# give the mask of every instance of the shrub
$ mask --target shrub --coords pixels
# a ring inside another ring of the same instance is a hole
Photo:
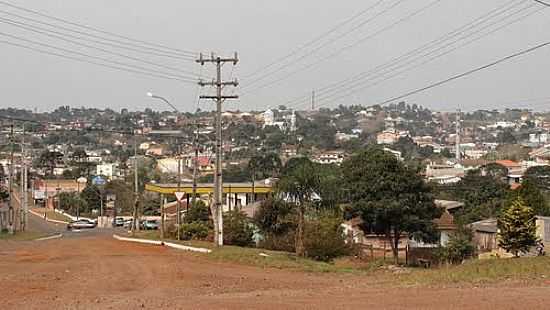
[[[250,222],[246,216],[246,214],[239,210],[233,210],[224,214],[223,225],[223,231],[224,243],[229,245],[244,246],[249,246],[253,244],[253,239],[254,231]]]
[[[465,259],[472,256],[474,252],[475,248],[472,243],[472,235],[471,231],[464,228],[460,228],[455,234],[451,235],[449,240],[446,246],[440,248],[436,251],[435,255],[440,262],[445,262],[451,264],[458,264],[462,263]]]
[[[341,225],[342,221],[340,217],[332,215],[322,215],[316,219],[308,221],[305,232],[305,242],[306,256],[319,261],[330,261],[338,257],[350,254],[351,248],[346,244],[342,226]]]
[[[184,219],[185,224],[186,223],[190,223],[197,222],[209,223],[210,220],[209,215],[209,209],[205,204],[203,201],[197,200],[197,201],[194,205],[190,207],[188,212]]]
[[[194,222],[190,223],[186,223],[181,225],[179,230],[180,236],[182,240],[203,240],[207,238],[209,233],[209,227],[205,223],[201,222]]]

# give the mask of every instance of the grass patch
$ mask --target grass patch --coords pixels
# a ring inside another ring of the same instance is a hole
[[[456,266],[451,266],[425,270],[415,269],[409,274],[398,276],[399,281],[406,284],[432,285],[449,284],[477,284],[492,283],[506,281],[523,281],[538,280],[546,278],[550,280],[550,257],[535,257],[531,258],[474,260],[469,261],[462,265]]]
[[[379,261],[371,262],[360,262],[347,258],[338,259],[331,263],[320,262],[305,258],[296,257],[293,253],[271,251],[262,249],[231,246],[225,246],[222,248],[216,248],[213,243],[202,241],[181,241],[165,239],[167,241],[184,245],[189,246],[211,249],[211,253],[206,255],[204,254],[192,253],[218,262],[228,262],[264,268],[287,269],[310,272],[332,272],[361,273],[372,272],[382,265]],[[160,240],[159,231],[140,231],[135,234],[135,238],[140,238],[154,240]]]
[[[50,235],[42,233],[36,232],[17,232],[13,235],[5,232],[1,232],[0,235],[0,240],[19,241],[30,241],[41,238],[49,236]]]
[[[54,220],[66,222],[71,222],[71,220],[70,218],[66,216],[49,209],[41,208],[36,208],[32,210],[42,215],[43,216],[45,212],[47,217],[47,218],[51,220]]]

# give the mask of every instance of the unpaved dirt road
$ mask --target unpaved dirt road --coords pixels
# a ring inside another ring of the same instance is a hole
[[[14,242],[0,241],[0,309],[240,309],[550,309],[550,286],[536,286],[477,288],[447,288],[437,289],[392,287],[365,276],[330,274],[311,274],[299,272],[257,268],[223,263],[213,263],[204,257],[153,246],[124,243],[103,235],[38,242]]]

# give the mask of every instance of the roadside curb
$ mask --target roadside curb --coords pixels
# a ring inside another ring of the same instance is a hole
[[[69,224],[69,222],[55,220],[49,219],[48,218],[44,219],[44,214],[41,214],[31,210],[28,211],[28,212],[38,217],[39,217],[48,222],[62,224]]]
[[[36,239],[33,241],[45,241],[49,240],[58,239],[63,237],[63,234],[59,234],[55,235]]]
[[[157,240],[142,239],[122,237],[115,234],[113,236],[114,239],[121,241],[133,242],[138,243],[149,244],[153,245],[164,246],[180,250],[195,252],[207,254],[213,252],[209,249],[192,247],[173,243],[169,242],[165,242]]]

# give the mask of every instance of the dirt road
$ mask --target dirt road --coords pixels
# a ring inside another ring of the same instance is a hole
[[[155,309],[550,309],[550,287],[447,288],[437,289],[413,288],[394,288],[364,276],[327,274],[310,274],[290,271],[272,270],[221,263],[214,263],[202,257],[159,247],[119,242],[105,236],[61,239],[43,242],[0,242],[0,309],[134,309],[138,308]]]

